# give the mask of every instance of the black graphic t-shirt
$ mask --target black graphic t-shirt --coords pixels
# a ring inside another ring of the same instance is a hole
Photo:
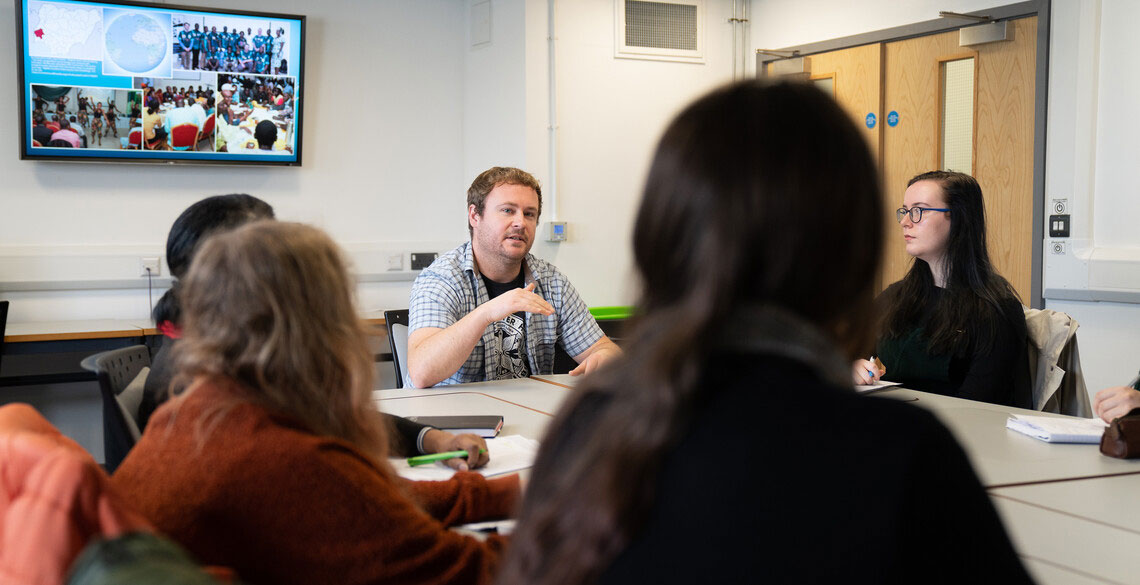
[[[526,346],[526,325],[525,313],[520,311],[492,324],[494,339],[489,355],[492,362],[490,370],[494,380],[503,379],[524,378],[530,375]],[[524,272],[520,270],[518,277],[507,283],[499,283],[482,276],[490,300],[508,291],[525,286]]]

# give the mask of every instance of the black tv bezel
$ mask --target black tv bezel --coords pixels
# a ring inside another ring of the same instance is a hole
[[[302,167],[302,153],[304,94],[306,15],[227,9],[127,0],[81,0],[88,3],[117,6],[130,6],[172,11],[205,12],[214,14],[300,20],[299,47],[299,60],[297,80],[295,119],[295,161],[255,160],[228,159],[224,160],[166,158],[151,157],[137,158],[126,156],[114,157],[93,155],[89,156],[68,156],[32,154],[28,152],[29,113],[27,109],[26,81],[24,65],[27,48],[25,44],[24,9],[29,0],[14,0],[17,49],[16,51],[19,106],[17,110],[19,119],[20,160],[87,163],[91,162],[135,164],[182,165],[264,166],[287,167]],[[55,0],[41,0],[49,3]]]

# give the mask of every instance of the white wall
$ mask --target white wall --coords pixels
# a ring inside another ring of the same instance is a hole
[[[1083,368],[1090,393],[1106,386],[1127,383],[1140,365],[1140,305],[1129,302],[1103,302],[1051,299],[1049,291],[1103,289],[1086,297],[1111,297],[1115,287],[1124,295],[1119,298],[1133,300],[1133,289],[1140,289],[1140,230],[1135,229],[1140,209],[1134,170],[1140,149],[1134,137],[1140,134],[1140,120],[1133,113],[1140,96],[1140,79],[1123,73],[1130,68],[1129,56],[1140,52],[1140,43],[1133,26],[1140,18],[1140,4],[1127,0],[1052,0],[1046,159],[1046,216],[1053,198],[1067,198],[1073,217],[1073,237],[1067,241],[1067,255],[1057,257],[1045,252],[1044,281],[1047,308],[1068,312],[1082,324],[1079,335]],[[923,0],[903,3],[881,0],[847,4],[825,0],[753,0],[752,40],[756,48],[777,48],[848,36],[936,18],[939,10],[968,12],[1011,2],[972,0]]]
[[[966,13],[990,7],[1012,4],[1011,0],[909,0],[902,2],[887,0],[862,0],[858,2],[842,2],[835,0],[752,0],[751,23],[753,47],[757,49],[774,49],[828,40],[936,19],[941,11]]]
[[[1135,105],[1140,99],[1140,83],[1133,75],[1121,74],[1131,66],[1126,56],[1140,51],[1140,43],[1133,26],[1140,18],[1140,5],[1126,0],[1054,0],[1049,115],[1050,138],[1047,150],[1046,199],[1069,197],[1073,216],[1073,249],[1061,258],[1046,253],[1045,290],[1090,288],[1092,298],[1111,298],[1112,288],[1120,289],[1126,297],[1140,287],[1140,232],[1136,227],[1140,212],[1135,169],[1140,150],[1135,138],[1140,132],[1140,122],[1135,115]],[[1047,299],[1046,306],[1072,314],[1081,324],[1080,340],[1082,363],[1090,393],[1107,386],[1126,384],[1140,367],[1140,303]]]
[[[614,59],[614,0],[559,0],[556,11],[557,135],[557,218],[568,223],[569,241],[558,244],[538,243],[535,253],[552,261],[566,273],[590,305],[630,304],[636,287],[632,279],[630,236],[636,208],[656,141],[672,117],[692,99],[731,79],[732,31],[728,22],[731,6],[730,0],[711,0],[706,3],[705,64]],[[542,26],[528,26],[528,91],[538,97],[528,120],[528,163],[544,169],[548,151],[546,133],[545,68],[530,59],[545,60],[534,52],[546,42],[546,1],[527,1],[528,19]]]
[[[16,280],[66,281],[75,277],[66,260],[80,253],[128,260],[145,251],[160,256],[171,221],[190,203],[210,193],[249,192],[274,204],[280,218],[318,224],[348,247],[367,273],[387,249],[408,252],[454,245],[465,237],[459,201],[465,188],[464,153],[465,14],[461,0],[279,1],[271,7],[254,0],[203,3],[202,5],[251,10],[265,9],[308,15],[304,99],[303,165],[300,169],[43,163],[17,160],[15,43],[12,34],[4,35],[0,60],[0,113],[0,137],[0,198],[0,267],[9,266],[8,274],[0,274],[0,283]],[[149,313],[146,289],[101,291],[5,292],[0,292],[13,302],[9,319],[15,322],[60,319],[143,318]],[[405,306],[410,281],[362,285],[362,303],[367,310]],[[109,263],[102,278],[137,278],[137,261]],[[14,31],[13,0],[0,3],[0,30]]]

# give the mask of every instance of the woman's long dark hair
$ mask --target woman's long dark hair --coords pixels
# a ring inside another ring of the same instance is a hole
[[[735,311],[754,305],[777,306],[815,325],[851,357],[866,350],[873,327],[873,278],[879,264],[883,226],[877,172],[863,136],[832,99],[808,84],[748,82],[719,89],[686,108],[667,129],[656,151],[634,228],[633,252],[641,280],[641,292],[624,357],[584,381],[553,423],[536,465],[500,582],[536,584],[592,582],[637,533],[654,499],[654,486],[664,455],[685,435],[691,406],[709,389],[701,384],[711,358],[719,351]],[[575,413],[603,401],[607,406],[587,430],[575,425]]]
[[[946,205],[949,209],[950,230],[944,258],[945,291],[935,310],[927,315],[925,308],[936,287],[928,262],[916,258],[895,292],[886,300],[885,333],[886,337],[901,337],[917,326],[922,326],[929,341],[928,349],[933,353],[964,355],[973,344],[980,351],[989,351],[1003,315],[1001,303],[1006,300],[1019,298],[1012,286],[994,270],[988,253],[984,202],[980,185],[972,176],[957,172],[931,171],[914,176],[908,183],[908,187],[920,181],[933,181],[942,188]]]
[[[167,263],[174,281],[171,287],[157,302],[152,313],[155,323],[169,322],[176,325],[181,325],[181,303],[179,299],[181,279],[185,277],[200,243],[213,233],[230,230],[253,220],[274,218],[273,208],[266,202],[247,194],[230,194],[207,197],[189,206],[174,222],[169,233],[166,245]]]

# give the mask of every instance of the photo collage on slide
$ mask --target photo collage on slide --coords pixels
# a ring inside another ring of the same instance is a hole
[[[91,85],[30,84],[32,147],[291,155],[295,149],[294,122],[298,89],[288,61],[291,25],[266,17],[238,16],[50,2],[29,2],[27,37],[32,73],[92,81]]]

